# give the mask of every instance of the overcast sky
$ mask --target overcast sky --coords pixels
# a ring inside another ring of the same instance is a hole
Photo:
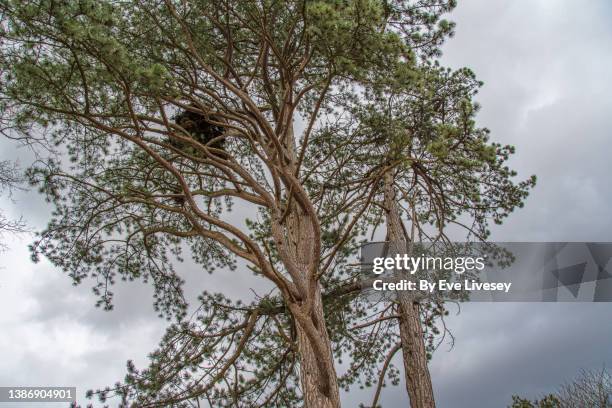
[[[469,66],[485,84],[477,99],[483,104],[478,123],[491,129],[494,140],[516,145],[517,153],[511,164],[523,177],[537,173],[539,183],[522,210],[515,212],[504,226],[494,229],[493,238],[500,241],[612,241],[611,199],[612,105],[612,3],[608,1],[548,0],[509,0],[505,1],[464,0],[450,17],[457,23],[456,36],[445,45],[443,62],[454,68]],[[47,263],[31,264],[26,246],[30,238],[10,241],[11,250],[0,255],[0,386],[37,385],[77,386],[81,395],[86,389],[109,385],[124,376],[126,359],[134,359],[141,368],[163,332],[165,322],[154,317],[150,288],[136,282],[118,291],[115,311],[109,314],[93,308],[94,298],[88,286],[73,288],[68,278]],[[584,369],[612,366],[612,304],[481,304],[464,304],[460,316],[450,318],[449,325],[457,340],[453,349],[443,345],[434,356],[431,369],[439,408],[506,407],[515,393],[534,398],[552,390]],[[22,214],[35,229],[44,226],[50,210],[35,193],[17,193],[13,202],[3,199],[1,208],[16,218]],[[191,291],[230,286],[237,297],[248,290],[248,285],[231,274],[216,274]],[[382,402],[389,407],[408,406],[404,386],[385,389]],[[19,157],[22,165],[28,165],[29,155],[25,149],[16,150],[2,140],[0,159]],[[370,394],[343,395],[347,407],[372,400]]]

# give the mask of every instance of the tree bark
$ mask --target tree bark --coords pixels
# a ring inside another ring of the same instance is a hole
[[[305,408],[340,408],[339,392],[330,339],[327,330],[323,311],[322,292],[318,279],[313,282],[308,275],[308,264],[313,261],[312,248],[313,236],[311,223],[307,216],[300,211],[297,204],[288,219],[288,235],[302,273],[302,280],[299,285],[306,298],[289,306],[295,319],[298,348],[300,359],[300,376]]]
[[[295,277],[298,289],[302,295],[302,299],[288,305],[295,320],[296,333],[300,362],[300,377],[305,408],[340,408],[340,400],[338,384],[331,344],[328,333],[323,312],[322,291],[318,276],[312,276],[312,271],[318,274],[319,254],[314,241],[321,238],[314,232],[319,222],[310,215],[294,200],[288,198],[287,204],[289,208],[286,224],[286,231],[289,247],[300,272],[300,276]],[[288,131],[288,152],[294,165],[297,159],[292,127]],[[293,165],[291,170],[295,172]]]
[[[313,320],[319,327],[315,328],[316,332],[315,334],[319,336],[324,349],[322,355],[315,349],[307,332],[299,323],[296,326],[297,331],[298,349],[300,353],[300,375],[305,407],[310,408],[340,408],[340,402],[339,392],[331,346],[324,319],[321,298],[321,293],[318,289],[317,298],[313,310]]]
[[[406,388],[410,399],[410,408],[435,408],[435,403],[432,384],[427,362],[426,351],[418,304],[408,292],[400,292],[398,298],[399,328],[405,375]],[[398,205],[391,170],[385,175],[384,184],[384,197],[386,213],[387,234],[389,243],[390,256],[406,251],[408,242]]]
[[[410,400],[410,404],[411,408],[435,408],[435,403],[432,384],[428,366],[421,322],[419,316],[419,305],[410,301],[402,300],[402,296],[399,303],[400,319],[400,335],[405,374],[406,386]]]

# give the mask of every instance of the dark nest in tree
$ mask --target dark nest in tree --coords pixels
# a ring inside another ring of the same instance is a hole
[[[174,122],[186,131],[197,142],[208,147],[220,150],[224,150],[225,142],[225,138],[221,137],[226,129],[217,123],[223,121],[215,115],[207,115],[189,110],[184,110],[173,117]],[[170,138],[170,144],[176,148],[184,151],[188,150],[195,153],[197,150],[194,145],[174,138]],[[224,154],[213,152],[214,155],[224,157]]]
[[[187,132],[189,136],[202,145],[215,150],[210,150],[210,154],[220,158],[227,158],[224,148],[225,146],[225,139],[223,135],[226,129],[224,126],[218,124],[224,120],[215,115],[207,115],[189,110],[183,110],[172,118],[174,122]],[[193,144],[179,139],[175,137],[171,137],[167,139],[171,146],[189,155],[198,156],[202,156],[202,150],[198,148]],[[179,205],[183,205],[185,201],[182,189],[178,185],[174,188],[170,188],[173,201]],[[181,136],[187,136],[184,132],[180,132]]]

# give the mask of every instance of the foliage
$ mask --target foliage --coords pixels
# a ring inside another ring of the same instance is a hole
[[[612,377],[605,367],[600,370],[583,370],[572,380],[560,386],[558,391],[543,398],[544,399],[531,401],[517,396],[513,396],[513,404],[510,408],[573,408],[586,407],[607,408],[612,407]]]
[[[510,408],[557,408],[561,407],[560,402],[556,396],[552,394],[550,394],[539,400],[535,400],[531,401],[527,399],[521,398],[517,396],[512,397],[513,402]]]
[[[8,193],[9,198],[15,189],[21,188],[21,184],[23,183],[23,177],[17,165],[8,160],[0,161],[0,194]],[[27,229],[25,222],[22,218],[16,220],[7,218],[0,209],[0,238],[4,238],[5,234],[15,234],[25,232]],[[4,243],[0,242],[0,250],[5,250],[6,248]]]

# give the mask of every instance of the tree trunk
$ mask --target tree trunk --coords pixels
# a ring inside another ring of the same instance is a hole
[[[313,260],[312,244],[313,240],[312,226],[307,217],[296,205],[288,219],[288,233],[291,246],[296,256],[297,262],[303,272],[300,286],[305,297],[302,301],[292,304],[290,308],[295,319],[298,347],[300,358],[300,375],[305,408],[340,408],[340,403],[338,386],[331,346],[324,318],[321,287],[318,281],[314,282],[308,279],[308,267]]]
[[[400,292],[398,298],[399,328],[405,374],[405,380],[411,408],[435,408],[435,403],[432,384],[427,362],[426,351],[419,311],[419,306],[408,292]],[[396,199],[392,172],[385,174],[384,197],[386,212],[387,233],[389,244],[390,257],[407,250],[407,239]]]
[[[314,279],[308,274],[314,264],[318,272],[319,254],[314,245],[316,239],[321,239],[314,234],[315,223],[319,220],[312,219],[296,201],[289,198],[287,204],[291,206],[287,219],[286,229],[289,246],[295,261],[301,273],[295,282],[303,296],[300,301],[289,305],[290,309],[295,320],[295,324],[300,362],[300,377],[305,408],[340,408],[340,397],[331,344],[327,330],[323,311],[322,292],[318,277]],[[292,129],[288,130],[288,153],[295,163],[296,155]]]
[[[418,304],[411,302],[410,299],[403,300],[401,295],[399,304],[400,318],[400,335],[405,373],[406,386],[410,399],[411,408],[435,408],[435,402],[430,374],[428,369],[426,353],[421,322],[419,316],[419,308]]]
[[[331,346],[324,319],[321,298],[321,293],[319,289],[317,295],[317,300],[313,309],[313,322],[316,322],[316,335],[320,336],[321,342],[324,346],[323,355],[316,351],[305,329],[299,324],[296,325],[297,332],[298,348],[300,355],[300,375],[305,407],[310,408],[340,408],[340,402],[339,392]]]

